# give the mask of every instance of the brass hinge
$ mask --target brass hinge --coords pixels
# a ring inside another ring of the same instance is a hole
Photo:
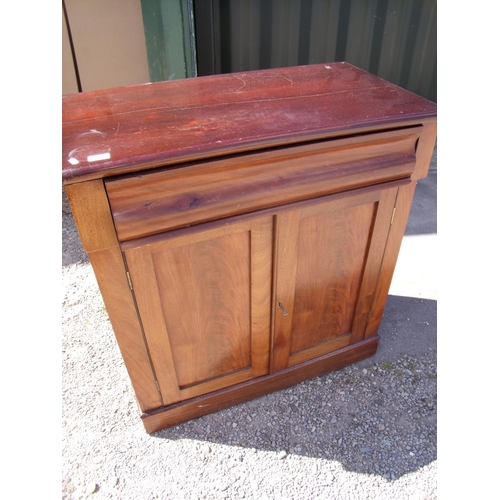
[[[130,289],[133,290],[132,282],[131,279],[130,275],[128,271],[126,271],[126,273]]]
[[[393,210],[391,218],[391,220],[390,224],[392,225],[393,224],[396,208],[395,206],[393,209]]]

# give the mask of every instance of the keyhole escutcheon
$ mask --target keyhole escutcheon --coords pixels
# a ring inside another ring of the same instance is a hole
[[[284,307],[281,302],[278,302],[278,306],[279,306],[282,312],[283,316],[287,316],[289,314],[287,310]]]

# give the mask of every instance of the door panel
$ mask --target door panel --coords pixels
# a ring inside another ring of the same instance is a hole
[[[161,241],[126,250],[125,254],[136,296],[137,303],[161,392],[170,394],[168,404],[232,385],[267,373],[269,368],[270,317],[270,300],[272,277],[272,218],[268,217]]]
[[[251,363],[250,312],[250,274],[248,270],[250,259],[249,231],[245,231],[183,246],[154,252],[153,257],[161,303],[173,355],[173,359],[180,387],[187,386],[212,378],[250,367]]]
[[[375,203],[370,203],[302,219],[300,223],[298,242],[297,267],[294,304],[294,318],[291,335],[291,354],[350,333],[361,281],[364,264],[375,211]],[[308,331],[307,336],[302,333]]]
[[[274,346],[272,362],[272,373],[346,346],[362,339],[373,296],[388,231],[397,188],[391,188],[328,201],[277,216],[276,243],[276,293],[274,303],[275,316],[274,327]]]

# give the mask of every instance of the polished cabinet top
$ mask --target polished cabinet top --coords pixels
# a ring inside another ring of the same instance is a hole
[[[346,63],[331,63],[219,75],[138,85],[62,96],[62,163],[63,183],[67,184],[145,169],[245,151],[315,140],[389,126],[410,124],[436,118],[436,104]]]

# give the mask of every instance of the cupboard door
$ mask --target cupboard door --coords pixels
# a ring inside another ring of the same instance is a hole
[[[170,238],[168,235],[160,241],[124,250],[141,320],[164,405],[187,399],[251,379],[268,373],[271,323],[270,300],[272,277],[272,216]]]
[[[390,225],[398,188],[386,189],[334,199],[277,215],[275,248],[276,270],[276,287],[274,299],[274,333],[271,370],[275,372],[331,352],[363,339]]]

